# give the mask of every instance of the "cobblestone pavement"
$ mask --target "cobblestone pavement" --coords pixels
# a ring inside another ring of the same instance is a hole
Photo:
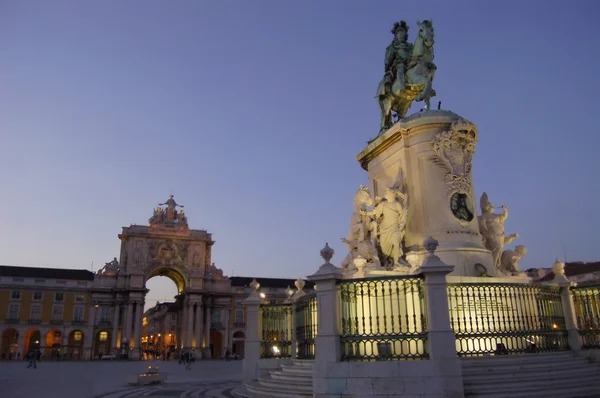
[[[0,361],[0,396],[8,398],[102,398],[147,397],[183,397],[232,398],[231,390],[240,384],[241,372],[241,361],[226,361],[215,360],[196,362],[189,371],[175,361],[153,361],[131,362],[104,361],[86,362],[39,362],[37,369],[26,369],[27,363],[23,361]],[[166,383],[160,385],[138,386],[128,385],[126,381],[129,376],[141,373],[150,365],[157,365],[162,373],[167,375]]]

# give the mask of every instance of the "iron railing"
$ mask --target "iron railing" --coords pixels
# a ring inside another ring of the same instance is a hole
[[[261,343],[261,358],[291,358],[291,339],[292,335],[291,331],[292,325],[292,308],[290,304],[284,305],[261,305],[262,334]]]
[[[583,349],[600,349],[600,285],[583,286],[571,288],[575,310],[576,319],[582,346]]]
[[[315,342],[317,331],[317,304],[316,293],[311,293],[300,298],[296,301],[294,318],[295,322],[296,347],[296,358],[301,359],[314,359],[316,352]]]
[[[424,305],[423,277],[411,275],[406,276],[345,280],[339,282],[341,301],[341,313],[342,329],[341,333],[342,361],[363,361],[413,359],[428,359],[426,348],[426,313]]]
[[[448,294],[451,325],[456,335],[456,348],[458,356],[475,356],[495,354],[511,354],[531,352],[543,352],[568,350],[567,335],[559,287],[522,284],[468,283],[448,283]]]

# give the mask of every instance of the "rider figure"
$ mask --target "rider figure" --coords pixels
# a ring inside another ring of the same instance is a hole
[[[407,64],[412,54],[413,45],[407,42],[408,38],[408,26],[405,21],[395,23],[392,31],[394,38],[391,44],[386,48],[385,61],[385,74],[378,87],[377,92],[377,96],[385,95],[390,89],[394,95],[398,96],[405,87],[405,73]]]

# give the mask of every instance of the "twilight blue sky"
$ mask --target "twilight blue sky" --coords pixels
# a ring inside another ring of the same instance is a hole
[[[374,94],[383,72],[383,59],[393,23],[404,18],[411,25],[410,42],[414,41],[417,19],[433,18],[436,31],[435,61],[438,66],[435,87],[443,106],[477,123],[480,135],[473,167],[476,195],[487,191],[493,204],[510,206],[506,233],[519,232],[529,252],[521,268],[550,266],[555,257],[586,261],[600,260],[594,249],[600,217],[597,207],[600,139],[597,126],[600,50],[599,4],[593,1],[430,1],[426,2],[368,1],[73,1],[7,1],[0,2],[0,176],[1,184],[0,264],[82,268],[96,267],[118,254],[121,226],[146,223],[154,206],[172,194],[185,208],[191,227],[209,230],[215,239],[213,261],[228,274],[297,277],[312,273],[322,263],[318,253],[327,240],[336,251],[337,264],[346,253],[338,238],[346,236],[354,191],[368,180],[354,157],[378,131],[379,113]],[[162,299],[175,286],[158,283],[149,296]]]

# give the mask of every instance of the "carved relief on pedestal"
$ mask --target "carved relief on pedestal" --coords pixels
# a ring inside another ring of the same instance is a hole
[[[428,159],[445,171],[446,194],[450,202],[450,208],[453,214],[465,228],[475,217],[474,201],[471,196],[472,188],[472,163],[477,137],[477,129],[475,125],[465,119],[460,118],[453,121],[449,130],[440,132],[436,137],[432,145],[434,154]]]

